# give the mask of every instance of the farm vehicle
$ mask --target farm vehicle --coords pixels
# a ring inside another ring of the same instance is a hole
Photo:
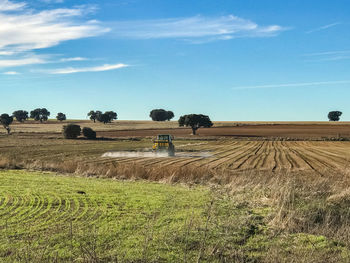
[[[173,136],[171,135],[157,135],[156,139],[153,142],[152,150],[155,152],[167,152],[168,154],[168,156],[175,156],[175,147],[173,143]]]

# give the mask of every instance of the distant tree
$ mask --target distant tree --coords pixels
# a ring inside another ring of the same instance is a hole
[[[107,114],[109,116],[110,122],[114,120],[117,120],[117,113],[113,111],[106,111],[105,114]]]
[[[6,130],[9,135],[11,131],[10,125],[11,125],[13,121],[13,117],[7,114],[2,114],[0,117],[0,122],[2,125]]]
[[[92,129],[88,127],[84,127],[82,131],[82,132],[85,138],[86,137],[88,139],[96,139],[96,132]]]
[[[167,111],[167,120],[169,121],[175,117],[174,113],[171,111]]]
[[[167,111],[163,109],[155,109],[151,111],[149,116],[150,116],[153,121],[164,121],[168,120],[169,122],[173,117],[174,119],[174,113],[171,111]]]
[[[99,122],[103,122],[104,124],[112,122],[112,121],[117,119],[117,113],[112,111],[106,111],[106,112],[102,114],[98,114],[97,119]]]
[[[66,120],[66,115],[62,113],[58,113],[56,117],[57,120],[62,122],[62,121]]]
[[[94,124],[98,118],[102,113],[101,111],[94,111],[92,110],[86,115],[90,117],[90,120],[94,121]]]
[[[22,122],[23,122],[28,119],[28,112],[23,110],[16,110],[18,111],[14,111],[12,115],[15,119],[16,118],[17,121]]]
[[[181,127],[185,126],[187,127],[191,127],[192,129],[192,134],[196,136],[196,132],[199,128],[204,127],[208,128],[213,126],[213,124],[208,116],[200,114],[191,114],[189,115],[185,115],[181,116],[179,120],[178,120],[180,128]]]
[[[81,136],[81,129],[79,125],[73,124],[69,124],[64,126],[63,127],[63,132],[64,138],[69,139],[76,139],[80,134]]]
[[[45,108],[38,108],[30,112],[30,118],[32,118],[37,121],[40,121],[42,123],[43,121],[47,121],[49,116],[50,116],[50,112]]]
[[[329,121],[339,121],[340,119],[341,114],[342,116],[342,112],[338,111],[331,111],[330,113],[329,111],[328,117]]]

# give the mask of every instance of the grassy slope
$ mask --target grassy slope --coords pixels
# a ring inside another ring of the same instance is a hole
[[[74,259],[77,262],[159,262],[289,262],[296,258],[300,262],[346,262],[348,251],[343,245],[330,241],[324,237],[300,233],[290,234],[279,234],[272,232],[266,223],[272,207],[253,204],[254,197],[249,193],[236,194],[237,199],[230,199],[223,189],[210,190],[203,187],[190,188],[182,186],[175,186],[144,182],[125,182],[102,179],[72,177],[21,171],[0,171],[0,262],[66,262]],[[78,194],[82,190],[87,194]]]

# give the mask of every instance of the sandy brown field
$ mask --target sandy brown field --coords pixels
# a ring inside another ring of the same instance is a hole
[[[206,169],[223,170],[237,172],[273,172],[278,171],[299,172],[310,171],[322,174],[330,171],[342,171],[348,167],[350,158],[350,141],[311,141],[301,140],[297,141],[275,140],[256,140],[236,139],[229,137],[209,139],[201,137],[197,138],[176,138],[175,143],[177,152],[175,157],[169,157],[137,154],[131,155],[125,154],[114,156],[102,157],[106,152],[137,153],[149,152],[152,145],[152,138],[135,139],[129,138],[119,138],[91,141],[82,139],[74,140],[64,140],[61,135],[53,134],[21,133],[8,136],[0,136],[0,156],[4,158],[15,159],[19,162],[25,162],[30,168],[39,163],[54,163],[76,162],[80,164],[92,165],[96,164],[104,166],[115,165],[135,166],[152,169],[161,167],[182,168],[187,167],[192,169],[198,167]]]
[[[341,122],[337,123],[331,122],[239,122],[219,121],[214,123],[213,128],[202,128],[198,130],[198,137],[206,137],[210,136],[221,137],[275,137],[307,139],[312,139],[326,137],[350,137],[350,123],[346,122]],[[86,120],[70,121],[64,122],[50,121],[46,123],[41,123],[30,121],[23,123],[14,123],[12,126],[12,133],[61,133],[63,125],[74,122],[82,127],[90,127],[97,131],[99,136],[116,138],[119,137],[141,137],[154,136],[160,133],[167,133],[182,137],[189,137],[192,131],[187,128],[179,128],[177,121],[163,122],[141,121],[118,121],[108,124],[96,123]],[[0,132],[5,133],[5,130],[0,130]]]
[[[326,124],[250,124],[240,126],[203,128],[198,130],[198,137],[239,137],[262,138],[266,137],[271,138],[277,138],[312,139],[317,139],[335,137],[350,137],[350,125],[346,124],[333,126]],[[151,129],[120,130],[108,131],[100,131],[98,135],[108,137],[121,137],[132,136],[139,137],[154,136],[160,133],[169,134],[173,134],[174,136],[187,137],[191,135],[191,130],[187,128],[157,129]]]
[[[11,156],[31,162],[36,162],[45,160],[58,161],[76,161],[85,163],[114,164],[136,164],[146,168],[158,166],[175,167],[199,167],[211,169],[224,169],[237,172],[248,171],[278,171],[282,170],[295,171],[314,171],[321,174],[326,170],[340,170],[347,167],[350,159],[350,141],[329,141],[329,139],[350,138],[350,124],[346,123],[314,122],[316,123],[304,122],[285,123],[281,122],[271,123],[247,122],[243,123],[231,122],[216,122],[213,128],[202,128],[198,130],[199,135],[193,137],[189,128],[178,128],[176,122],[126,121],[118,121],[106,125],[89,121],[76,121],[83,127],[91,127],[98,131],[98,137],[102,137],[106,140],[89,141],[84,139],[74,140],[64,140],[60,132],[64,123],[53,121],[41,124],[30,121],[23,124],[14,123],[13,128],[13,134],[9,136],[2,134],[0,138],[0,157]],[[104,153],[112,151],[128,151],[145,152],[149,151],[152,145],[152,137],[161,133],[174,135],[177,153],[175,158],[154,156],[144,156],[140,155],[132,156],[125,155],[102,157]]]

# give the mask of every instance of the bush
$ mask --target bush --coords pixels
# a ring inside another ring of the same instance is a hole
[[[88,139],[96,139],[96,132],[92,129],[88,127],[84,127],[82,131],[85,138],[86,137]]]
[[[66,115],[60,112],[60,113],[57,114],[56,119],[59,121],[65,121],[66,119]]]
[[[81,133],[81,129],[79,125],[73,124],[69,124],[65,126],[63,126],[63,132],[64,138],[69,139],[76,139]]]

